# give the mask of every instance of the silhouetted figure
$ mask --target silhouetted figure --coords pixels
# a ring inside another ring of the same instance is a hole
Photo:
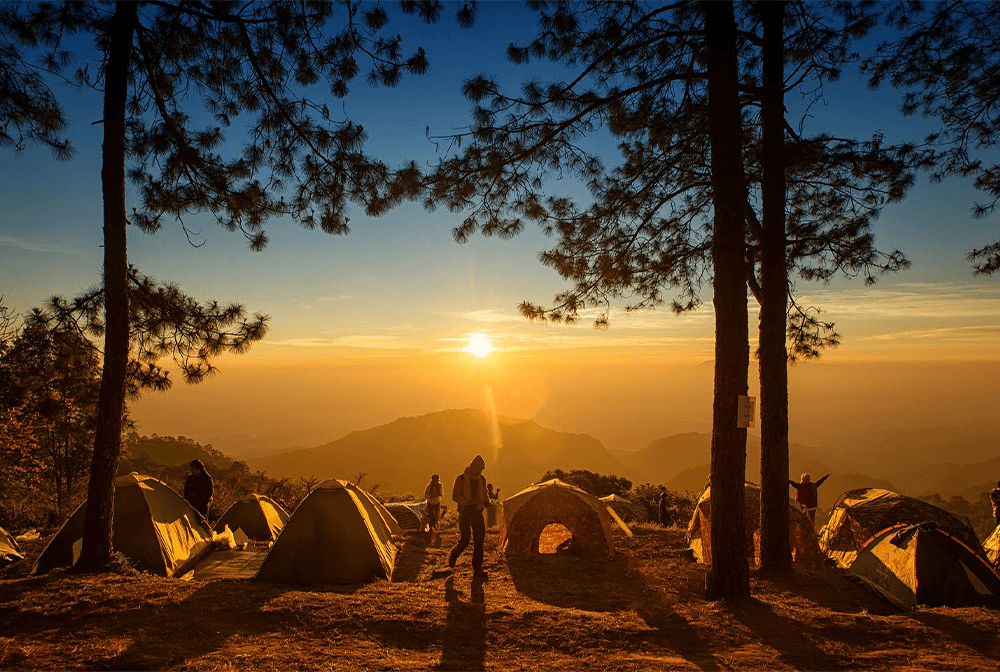
[[[424,496],[426,500],[426,506],[428,525],[428,531],[434,533],[438,531],[443,493],[443,485],[439,479],[439,475],[433,474],[425,489]]]
[[[196,459],[190,463],[191,474],[186,478],[184,489],[184,499],[188,501],[194,509],[207,519],[209,507],[214,493],[214,482],[201,461]]]
[[[667,492],[665,490],[660,492],[657,502],[658,504],[658,519],[660,524],[665,527],[669,525],[669,509]]]
[[[808,473],[802,473],[799,483],[789,479],[790,486],[796,489],[795,499],[806,514],[814,528],[815,526],[815,516],[818,505],[818,487],[828,478],[830,474],[826,475],[814,483]]]
[[[1000,526],[1000,482],[998,482],[997,487],[992,490],[989,495],[993,514],[996,524]]]
[[[458,505],[460,539],[448,558],[449,567],[454,568],[458,558],[468,545],[471,537],[473,544],[472,563],[475,577],[486,578],[487,574],[483,569],[485,529],[483,510],[488,502],[487,482],[481,474],[485,468],[485,460],[478,454],[463,473],[456,478],[452,498]]]

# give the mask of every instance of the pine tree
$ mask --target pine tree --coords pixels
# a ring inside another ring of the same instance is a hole
[[[470,132],[453,138],[461,150],[443,160],[430,178],[428,204],[468,213],[454,235],[461,242],[476,232],[503,237],[515,235],[531,220],[557,241],[539,257],[573,284],[547,307],[525,301],[520,310],[527,318],[574,323],[585,309],[600,309],[594,326],[607,327],[611,305],[623,302],[626,313],[667,304],[677,314],[699,307],[702,285],[718,271],[713,265],[715,186],[705,67],[707,47],[699,4],[603,3],[539,5],[540,35],[527,46],[510,48],[509,57],[517,64],[544,57],[579,70],[569,82],[527,82],[519,94],[505,94],[490,77],[467,80],[465,94],[476,105]],[[740,160],[745,172],[746,282],[762,307],[762,379],[777,366],[785,374],[784,340],[788,338],[788,359],[812,358],[839,340],[832,326],[795,301],[791,273],[808,280],[826,280],[838,273],[864,276],[867,283],[908,263],[902,253],[877,250],[869,227],[885,203],[900,199],[913,180],[913,166],[927,156],[909,145],[885,146],[877,135],[867,141],[796,132],[783,113],[777,141],[789,145],[785,151],[786,193],[778,202],[787,221],[785,242],[763,244],[761,189],[768,152],[762,149],[758,109],[770,104],[781,111],[780,94],[810,80],[833,80],[850,57],[849,46],[872,22],[866,13],[846,13],[842,26],[827,26],[836,13],[807,3],[792,3],[788,21],[795,29],[777,38],[784,47],[784,58],[795,65],[794,78],[763,90],[760,77],[760,3],[743,3],[738,18]],[[787,385],[777,381],[763,400],[771,455],[787,450]],[[590,191],[591,203],[582,206],[570,198],[544,195],[545,176],[577,175]],[[618,142],[620,165],[605,167],[606,156],[580,140],[602,128]],[[768,487],[769,500],[787,507],[787,474],[782,472],[780,488]],[[778,565],[790,565],[790,548],[777,549]],[[761,272],[768,276],[769,311],[761,287]],[[766,523],[777,530],[788,530],[786,520]],[[780,462],[764,467],[770,472],[788,468]],[[763,251],[769,249],[766,273]]]
[[[886,82],[905,91],[900,110],[907,115],[919,113],[940,120],[940,130],[929,138],[939,149],[931,176],[933,182],[950,175],[972,177],[975,188],[984,192],[988,200],[974,204],[973,217],[981,219],[993,214],[1000,203],[1000,163],[990,163],[987,157],[1000,136],[1000,54],[997,49],[997,36],[1000,31],[1000,13],[995,3],[950,1],[926,4],[892,3],[885,15],[887,22],[901,33],[896,39],[882,43],[875,54],[866,60],[864,66],[874,88]],[[968,252],[967,258],[973,265],[975,275],[991,275],[1000,269],[1000,239]]]
[[[127,224],[151,233],[173,218],[186,230],[185,216],[210,211],[227,230],[243,232],[254,251],[267,246],[266,222],[288,216],[303,226],[337,234],[348,233],[348,204],[357,204],[370,214],[379,214],[415,188],[412,167],[396,172],[364,153],[365,130],[349,120],[334,120],[321,100],[330,94],[344,98],[361,70],[359,58],[371,61],[365,78],[373,85],[394,86],[403,75],[425,73],[428,61],[422,48],[405,55],[400,36],[387,33],[388,13],[380,6],[346,0],[336,3],[68,3],[7,6],[0,14],[0,29],[18,64],[23,50],[40,46],[53,73],[70,59],[62,58],[64,37],[74,32],[94,36],[99,51],[93,72],[86,66],[76,71],[77,82],[104,90],[102,177],[104,209],[104,359],[83,548],[78,567],[83,571],[107,568],[111,555],[111,524],[115,473],[122,446],[122,425],[129,369]],[[432,23],[443,11],[440,3],[403,0],[401,9]],[[47,88],[33,90],[38,131],[61,129],[57,124],[42,124],[41,114],[54,99]],[[242,133],[244,150],[228,157],[224,151],[227,130]],[[137,207],[126,213],[126,176],[137,188]],[[472,2],[457,10],[459,25],[470,25],[476,12]],[[210,115],[213,123],[197,128],[193,107]],[[303,97],[303,91],[322,83],[329,87],[317,98]],[[191,93],[199,94],[203,108],[192,102]],[[2,118],[0,128],[8,128],[9,118]]]

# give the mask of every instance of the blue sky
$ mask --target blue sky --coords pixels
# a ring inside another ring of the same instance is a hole
[[[680,319],[664,311],[616,318],[609,332],[595,332],[584,324],[572,329],[527,324],[515,314],[519,301],[547,302],[565,283],[537,262],[537,253],[549,243],[541,233],[530,228],[511,242],[477,237],[464,246],[452,242],[451,231],[462,216],[409,204],[373,221],[354,209],[349,236],[332,236],[275,220],[268,226],[271,243],[263,253],[248,252],[242,235],[225,232],[206,215],[189,220],[205,245],[193,249],[175,223],[153,237],[130,231],[130,260],[155,278],[175,281],[197,298],[239,302],[273,317],[268,347],[319,345],[429,351],[459,347],[468,333],[490,332],[502,347],[620,346],[627,343],[710,352],[711,306]],[[869,290],[858,280],[821,285],[799,283],[799,292],[828,311],[845,335],[845,353],[857,346],[859,355],[893,348],[922,359],[934,333],[963,342],[984,338],[987,346],[998,344],[994,316],[1000,313],[995,279],[974,279],[963,255],[997,236],[996,221],[973,221],[968,212],[977,195],[968,182],[956,179],[932,186],[923,175],[907,201],[887,208],[875,231],[882,248],[904,250],[915,266]],[[77,155],[70,162],[58,163],[42,148],[4,156],[0,166],[0,291],[7,305],[22,313],[52,294],[71,295],[100,280],[101,248],[100,155],[100,98],[93,92],[64,91]],[[359,77],[348,99],[330,104],[365,126],[370,136],[368,151],[394,164],[412,158],[433,162],[436,152],[424,133],[446,134],[468,123],[469,105],[459,93],[463,78],[482,72],[494,74],[513,87],[528,77],[557,78],[560,69],[547,63],[510,67],[503,52],[509,41],[525,41],[533,32],[534,14],[516,2],[484,2],[475,29],[460,31],[448,17],[432,27],[393,11],[393,24],[411,45],[425,45],[431,62],[430,75],[406,78],[396,89],[369,89]],[[881,130],[889,141],[923,136],[930,128],[928,120],[902,117],[895,111],[899,95],[891,91],[872,92],[851,72],[840,83],[828,86],[826,101],[814,107],[808,127],[864,137]],[[553,191],[576,188],[573,184],[552,183]]]

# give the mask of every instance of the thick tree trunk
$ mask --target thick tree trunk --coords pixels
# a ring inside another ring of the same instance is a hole
[[[734,599],[749,596],[749,572],[745,544],[744,482],[746,459],[746,430],[737,427],[739,396],[747,394],[749,357],[743,209],[746,197],[741,151],[741,120],[738,96],[738,78],[735,16],[732,2],[710,2],[702,2],[705,19],[709,103],[708,109],[712,178],[714,194],[713,282],[716,328],[713,430],[711,461],[711,528],[712,564],[707,581],[707,596],[711,599]]]
[[[104,210],[104,276],[106,323],[104,359],[97,414],[96,431],[89,484],[82,550],[77,566],[79,571],[101,571],[107,569],[111,561],[114,490],[117,469],[121,451],[129,336],[127,282],[127,227],[125,193],[125,119],[132,40],[137,13],[137,3],[118,2],[111,24],[108,57],[105,71],[104,132],[102,163],[102,187]]]
[[[792,561],[789,533],[788,476],[789,465],[788,444],[788,408],[786,326],[788,282],[786,256],[783,73],[783,2],[764,2],[759,4],[763,28],[763,90],[761,116],[762,134],[762,181],[761,304],[759,330],[759,365],[761,394],[761,570],[775,572],[791,571]]]

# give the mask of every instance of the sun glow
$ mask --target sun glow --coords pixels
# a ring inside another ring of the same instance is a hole
[[[484,334],[476,334],[469,339],[469,344],[462,350],[471,354],[479,358],[484,358],[495,350],[490,340]]]

